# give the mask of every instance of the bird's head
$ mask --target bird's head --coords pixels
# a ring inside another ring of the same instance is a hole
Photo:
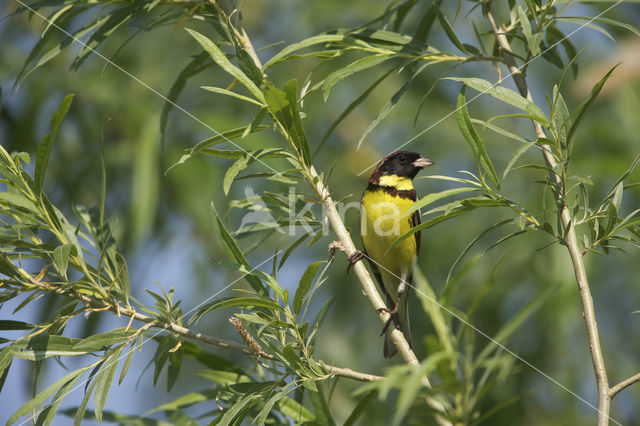
[[[421,169],[435,164],[435,162],[425,157],[418,153],[407,151],[396,151],[384,157],[379,163],[368,181],[375,184],[381,184],[380,179],[385,176],[393,176],[398,178],[413,179]]]

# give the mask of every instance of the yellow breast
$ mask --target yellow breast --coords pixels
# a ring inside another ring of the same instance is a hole
[[[416,254],[416,238],[407,238],[387,253],[388,246],[400,236],[407,232],[412,226],[411,216],[407,216],[406,213],[413,203],[412,199],[392,195],[381,189],[371,191],[366,191],[362,198],[361,223],[361,234],[365,248],[370,257],[377,263],[384,282],[385,287],[392,297],[396,298],[399,279],[403,274],[408,275],[413,259]],[[413,185],[402,188],[403,189],[413,189]]]

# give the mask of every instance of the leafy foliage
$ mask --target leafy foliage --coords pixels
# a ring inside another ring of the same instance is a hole
[[[463,1],[452,14],[440,0],[427,5],[416,1],[392,2],[381,15],[361,26],[322,32],[283,47],[262,64],[236,10],[214,2],[79,2],[35,2],[22,8],[38,14],[54,9],[16,79],[17,84],[59,55],[74,41],[84,40],[71,65],[76,69],[118,32],[129,31],[129,38],[171,24],[198,49],[170,88],[159,122],[163,141],[174,104],[191,79],[214,67],[218,73],[203,88],[202,94],[242,105],[242,123],[193,144],[166,171],[175,174],[203,156],[233,161],[218,180],[231,214],[257,218],[233,230],[219,202],[209,204],[213,228],[223,252],[215,262],[238,273],[248,285],[233,296],[208,299],[186,312],[172,289],[146,290],[154,305],[143,303],[132,296],[129,269],[106,217],[106,181],[96,207],[73,206],[74,219],[63,213],[68,206],[54,206],[46,191],[51,152],[74,95],[65,96],[37,150],[33,170],[28,152],[11,152],[0,146],[0,230],[0,302],[24,298],[14,312],[36,303],[46,293],[60,302],[46,320],[29,322],[2,319],[0,329],[23,332],[22,338],[3,339],[0,351],[0,386],[4,384],[14,358],[40,363],[49,358],[79,357],[83,364],[36,394],[7,420],[10,425],[27,416],[38,424],[50,424],[67,394],[84,383],[84,396],[77,408],[62,411],[80,425],[83,419],[139,424],[163,423],[153,418],[162,412],[171,423],[255,424],[339,424],[331,398],[339,376],[367,382],[353,390],[354,404],[344,424],[355,424],[378,399],[396,405],[388,420],[395,425],[428,416],[443,424],[481,424],[523,396],[519,393],[497,403],[494,394],[517,373],[515,353],[505,346],[558,290],[556,284],[541,287],[493,333],[485,333],[473,324],[483,323],[477,312],[494,284],[502,262],[496,261],[468,298],[459,289],[484,254],[518,236],[540,234],[547,245],[567,246],[569,229],[576,228],[582,256],[640,245],[640,208],[626,213],[621,201],[636,184],[627,182],[640,159],[638,155],[602,198],[595,195],[589,176],[571,168],[580,149],[579,130],[615,67],[609,70],[575,109],[563,97],[563,84],[569,72],[577,73],[577,51],[561,23],[579,21],[606,33],[597,23],[639,33],[629,24],[601,17],[589,18],[564,15],[571,2],[508,1],[503,7],[508,20],[500,28],[512,51],[497,48],[496,36],[487,23],[491,4],[478,1],[463,15]],[[463,170],[456,176],[430,175],[431,182],[455,185],[418,199],[409,213],[421,209],[423,221],[392,244],[464,214],[468,219],[492,207],[496,217],[488,227],[478,229],[458,254],[441,288],[431,285],[420,266],[413,269],[416,298],[431,327],[422,340],[427,354],[417,367],[396,364],[379,377],[335,367],[317,357],[317,339],[333,299],[317,307],[319,290],[327,281],[333,259],[308,261],[294,287],[277,274],[307,240],[310,247],[324,236],[327,221],[312,207],[325,204],[330,173],[313,165],[335,130],[392,79],[397,87],[360,134],[355,146],[366,150],[368,139],[434,66],[453,65],[428,90],[417,108],[416,118],[427,96],[447,79],[461,84],[454,111],[460,138],[466,141],[476,171]],[[187,360],[199,365],[194,374],[208,383],[203,389],[185,392],[143,414],[130,416],[106,410],[110,389],[127,377],[136,352],[149,340],[157,345],[151,360],[154,387],[166,371],[167,393],[175,387]],[[564,71],[541,107],[526,95],[483,77],[448,76],[474,62],[511,64],[504,55],[519,63],[523,77],[537,56]],[[356,91],[319,137],[310,137],[306,102],[327,101],[349,82],[371,73],[376,78]],[[77,315],[97,315],[104,311],[130,319],[128,326],[71,338],[66,325]],[[194,331],[200,321],[227,310],[244,346]],[[529,195],[513,190],[510,180],[519,178],[530,171],[540,200],[553,199],[555,203],[530,206]],[[249,253],[284,233],[293,236],[285,248],[275,244],[267,262],[253,263]],[[250,358],[250,367],[202,349],[205,343],[237,351]],[[531,119],[545,135],[527,138],[513,131],[512,121]],[[271,76],[292,63],[316,64],[300,78],[287,71],[284,85]],[[261,194],[245,191],[244,198],[235,198],[234,183],[248,179],[267,187]],[[487,94],[499,115],[479,118],[473,101]],[[518,144],[516,149],[497,147],[485,134],[486,129]],[[475,40],[467,40],[456,27],[458,18],[473,22]],[[500,232],[479,254],[474,251],[481,239]],[[436,398],[442,409],[425,412],[428,399]],[[562,220],[565,207],[572,215],[569,225]],[[192,407],[208,410],[194,418]],[[249,142],[256,135],[263,137],[259,146]],[[528,153],[535,150],[542,155],[532,161]],[[271,273],[260,267],[272,259]],[[433,379],[434,387],[424,383],[427,376]],[[470,99],[467,88],[479,93]],[[93,414],[87,410],[93,397]]]

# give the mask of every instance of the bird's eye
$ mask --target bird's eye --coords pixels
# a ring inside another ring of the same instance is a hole
[[[404,154],[400,154],[402,155],[399,155],[398,159],[401,163],[405,163],[407,160],[406,156]]]

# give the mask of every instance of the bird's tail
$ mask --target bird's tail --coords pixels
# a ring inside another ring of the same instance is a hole
[[[399,326],[411,348],[413,349],[410,328],[408,310],[408,299],[407,294],[409,290],[408,287],[404,292],[398,305],[397,315]],[[391,339],[391,333],[395,327],[392,323],[385,334],[385,338],[383,352],[385,358],[389,358],[395,355],[397,351]],[[388,297],[387,304],[389,306],[394,306],[395,302]]]

